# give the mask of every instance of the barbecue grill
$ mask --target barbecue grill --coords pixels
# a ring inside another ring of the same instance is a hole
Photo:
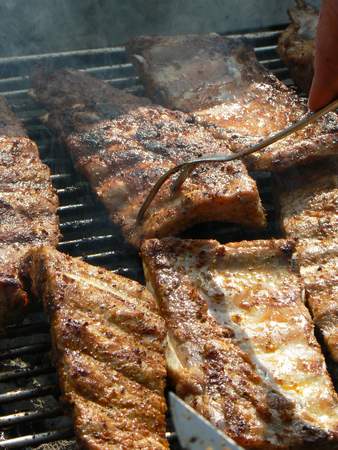
[[[63,236],[58,249],[73,256],[81,256],[85,261],[105,267],[118,273],[142,282],[143,278],[140,260],[136,251],[124,241],[119,229],[111,223],[103,207],[91,192],[89,185],[74,169],[69,156],[47,128],[38,119],[45,111],[27,94],[30,87],[30,74],[34,68],[41,65],[53,68],[73,68],[83,70],[109,82],[115,87],[127,89],[131,92],[142,95],[142,87],[126,55],[124,47],[115,47],[18,57],[0,58],[0,91],[19,118],[23,120],[31,138],[38,143],[42,160],[51,168],[53,184],[58,193],[60,205],[59,210],[60,226]],[[64,414],[58,399],[59,394],[55,370],[50,359],[50,346],[49,327],[40,304],[26,317],[21,325],[8,327],[6,336],[0,339],[0,448],[12,449],[16,448],[65,449],[75,448],[71,419]],[[252,174],[257,182],[268,217],[268,228],[263,231],[247,231],[238,226],[212,223],[197,226],[185,232],[184,236],[217,239],[222,242],[271,237],[277,237],[279,233],[273,202],[271,177],[269,173]],[[277,55],[276,42],[284,25],[268,29],[249,31],[238,35],[246,38],[254,47],[259,61],[287,84],[292,84],[288,71]],[[173,449],[179,447],[169,419],[167,436]]]

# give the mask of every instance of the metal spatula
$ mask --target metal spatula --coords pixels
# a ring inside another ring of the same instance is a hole
[[[170,406],[174,424],[178,439],[182,447],[187,450],[245,450],[239,446],[229,437],[217,429],[209,422],[197,413],[189,406],[174,394],[170,391],[169,396]]]

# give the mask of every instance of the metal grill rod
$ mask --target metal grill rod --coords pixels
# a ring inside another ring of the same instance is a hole
[[[40,365],[37,367],[26,369],[17,369],[0,373],[0,383],[6,381],[17,380],[21,378],[27,378],[31,377],[35,375],[41,375],[45,374],[52,373],[56,370],[50,365],[48,365],[44,366]]]
[[[0,441],[0,448],[6,449],[21,448],[28,448],[28,446],[35,446],[44,443],[51,442],[67,438],[71,438],[73,435],[73,430],[71,426],[67,428],[55,431],[50,431],[41,433],[33,434],[11,439]]]
[[[62,407],[57,407],[57,408],[40,411],[37,410],[33,411],[29,411],[21,412],[5,416],[0,417],[0,426],[11,426],[15,425],[32,420],[41,419],[45,418],[56,417],[64,413]]]
[[[10,391],[0,395],[0,404],[2,404],[30,398],[37,397],[45,396],[51,394],[56,395],[59,391],[58,385],[48,385],[40,386],[35,388],[23,389],[19,389],[15,391]]]
[[[16,348],[14,348],[2,353],[0,356],[0,361],[3,360],[13,358],[17,356],[21,356],[27,354],[28,354],[45,351],[49,349],[50,347],[49,341],[45,343],[41,343],[33,344]]]

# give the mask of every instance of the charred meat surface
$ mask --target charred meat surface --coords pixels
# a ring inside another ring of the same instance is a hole
[[[314,335],[311,317],[301,298],[301,286],[298,276],[290,270],[290,256],[294,244],[287,240],[251,241],[222,245],[214,241],[197,241],[169,238],[160,240],[147,240],[141,248],[147,281],[156,296],[167,325],[167,360],[168,370],[179,395],[196,410],[246,448],[283,449],[338,448],[338,402],[323,356]]]
[[[281,175],[276,177],[278,188],[278,193],[280,205],[281,225],[282,230],[287,237],[304,239],[309,238],[314,238],[337,237],[338,231],[338,161],[335,157],[322,162],[290,170]]]
[[[81,448],[106,450],[117,449],[159,450],[169,448],[165,436],[165,419],[166,407],[164,391],[166,373],[164,351],[165,327],[155,301],[146,288],[135,282],[98,267],[94,267],[79,260],[60,253],[52,248],[33,249],[26,257],[22,267],[22,273],[30,285],[33,295],[43,300],[45,309],[50,318],[53,352],[64,403],[72,410],[77,441]]]
[[[172,193],[172,180],[163,187],[148,211],[142,223],[138,224],[136,220],[137,214],[149,191],[160,176],[179,162],[212,153],[231,153],[227,145],[202,127],[195,124],[191,116],[182,112],[168,110],[162,107],[144,104],[145,100],[112,88],[102,82],[82,73],[61,70],[50,75],[37,76],[33,82],[35,96],[49,109],[48,126],[63,139],[77,167],[88,179],[93,189],[106,207],[113,221],[120,224],[127,240],[137,246],[143,238],[172,235],[196,223],[214,220],[231,222],[253,227],[265,226],[265,218],[256,185],[241,161],[214,165],[204,165],[197,168],[178,193]],[[102,109],[101,90],[105,92],[106,105]],[[110,113],[116,109],[120,109],[115,115]],[[86,91],[86,85],[91,85],[91,90]],[[77,82],[79,87],[73,89]]]
[[[334,361],[338,364],[338,235],[334,238],[328,239],[310,239],[302,240],[298,243],[296,248],[295,259],[306,290],[306,299],[309,305],[315,323],[321,331],[324,341]]]
[[[303,0],[296,0],[296,5],[288,10],[291,23],[281,35],[278,41],[278,51],[280,56],[287,66],[293,79],[303,92],[308,93],[311,86],[314,71],[313,67],[314,53],[314,42],[319,15],[317,10],[312,6],[308,4]]]
[[[29,248],[46,244],[56,245],[59,237],[59,231],[57,213],[58,199],[51,185],[49,168],[40,161],[37,145],[26,136],[25,131],[19,121],[8,107],[4,100],[0,99],[0,329],[9,321],[16,319],[27,302],[27,297],[18,278],[18,267],[22,256]]]
[[[272,74],[267,72],[257,61],[253,49],[241,40],[222,37],[216,34],[201,35],[161,36],[135,38],[128,43],[128,51],[145,85],[147,94],[156,101],[167,107],[192,112],[195,119],[211,130],[216,137],[225,140],[231,150],[236,152],[285,127],[303,116],[307,109],[305,102],[298,97],[293,90],[289,89]],[[251,169],[281,171],[289,167],[338,153],[338,119],[336,114],[332,113],[305,129],[255,154],[249,155],[244,159]]]

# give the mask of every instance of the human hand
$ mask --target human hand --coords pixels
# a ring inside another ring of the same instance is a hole
[[[314,72],[314,76],[310,91],[308,105],[310,110],[315,111],[326,105],[332,100],[338,97],[338,0],[322,0],[322,3],[317,31],[315,47]]]

